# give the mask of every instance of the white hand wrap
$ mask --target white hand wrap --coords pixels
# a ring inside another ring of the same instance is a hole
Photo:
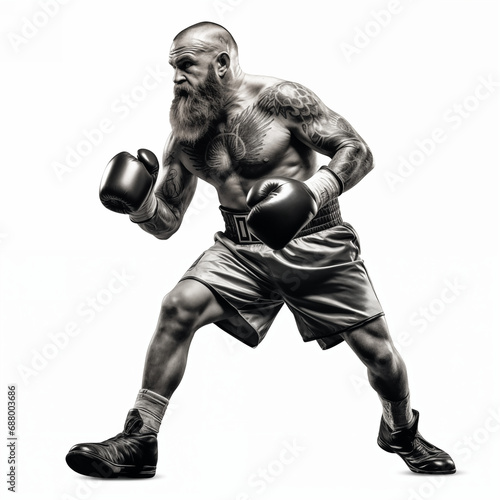
[[[318,209],[323,206],[334,198],[338,197],[342,192],[342,186],[333,173],[326,167],[322,167],[309,179],[305,183],[309,188],[313,194],[318,205]]]

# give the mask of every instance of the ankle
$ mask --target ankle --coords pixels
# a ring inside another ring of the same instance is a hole
[[[415,417],[411,407],[409,393],[406,397],[398,401],[393,401],[386,399],[379,395],[379,398],[382,404],[383,414],[384,420],[391,429],[395,431],[410,428],[413,424],[415,420]]]
[[[142,427],[139,429],[139,433],[153,433],[158,434],[162,420],[167,408],[169,401],[168,399],[148,389],[141,389],[138,394],[136,401],[133,408],[138,411],[143,423]]]

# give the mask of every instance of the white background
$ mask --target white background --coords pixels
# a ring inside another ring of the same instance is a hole
[[[2,123],[2,160],[0,188],[1,328],[2,333],[1,434],[6,437],[7,384],[18,384],[18,498],[84,499],[138,498],[215,499],[437,499],[498,498],[499,401],[498,394],[498,160],[499,106],[498,2],[489,1],[220,0],[172,2],[161,1],[69,0],[44,17],[41,1],[1,1]],[[364,258],[409,371],[414,407],[420,410],[422,434],[451,453],[457,462],[457,475],[437,478],[412,474],[398,457],[383,452],[375,445],[381,411],[377,397],[367,385],[363,367],[345,344],[323,353],[315,343],[303,344],[290,313],[283,309],[263,344],[256,351],[242,345],[212,325],[198,332],[193,343],[185,379],[173,399],[161,433],[157,476],[149,481],[104,481],[78,476],[65,465],[64,456],[73,443],[102,440],[118,433],[140,387],[143,362],[162,298],[222,227],[214,191],[202,182],[181,230],[170,241],[159,241],[101,205],[97,192],[103,169],[114,153],[146,147],[160,155],[169,130],[168,112],[173,91],[167,57],[171,40],[179,30],[203,19],[224,24],[238,40],[243,71],[276,76],[304,83],[356,127],[375,153],[376,168],[359,186],[342,196],[343,215],[360,233]],[[127,276],[123,290],[112,295],[106,291],[114,272]],[[387,176],[398,174],[402,157],[416,164],[392,186]],[[70,150],[78,147],[85,156],[61,173]],[[109,302],[92,317],[86,302],[93,296]],[[7,447],[1,454],[2,494],[7,493]],[[284,465],[279,460],[286,443],[296,446],[296,455]],[[157,81],[147,79],[148,91],[141,85],[149,71],[156,71]],[[435,129],[441,129],[440,143],[428,143]],[[417,141],[427,143],[427,153],[418,153]],[[94,131],[104,121],[108,128],[101,136]],[[86,131],[96,144],[84,144]],[[255,478],[264,469],[270,480]]]

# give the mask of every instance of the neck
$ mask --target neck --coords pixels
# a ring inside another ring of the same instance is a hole
[[[247,76],[239,67],[231,72],[230,79],[226,83],[226,108],[230,108],[234,105],[241,101],[245,100],[247,96]]]
[[[229,92],[238,92],[242,86],[244,82],[245,78],[245,74],[238,65],[238,66],[230,69],[226,74],[225,78],[227,79],[226,84],[227,88]]]

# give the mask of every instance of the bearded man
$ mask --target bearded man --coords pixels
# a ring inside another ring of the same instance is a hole
[[[179,228],[196,189],[198,177],[216,188],[226,231],[216,233],[214,245],[203,253],[162,301],[158,323],[147,353],[141,391],[127,416],[123,432],[103,442],[77,444],[65,457],[69,466],[81,474],[102,477],[153,477],[157,462],[157,434],[168,403],[183,377],[191,342],[196,331],[211,322],[253,348],[261,342],[283,304],[289,306],[304,341],[316,341],[325,350],[345,341],[367,367],[369,382],[382,401],[382,415],[377,444],[386,451],[398,454],[413,472],[443,474],[456,472],[452,457],[424,439],[418,431],[419,413],[411,407],[406,366],[393,344],[384,319],[384,315],[361,258],[357,233],[341,216],[337,198],[360,181],[373,167],[372,155],[366,143],[346,120],[327,107],[313,92],[298,83],[244,73],[239,65],[237,45],[230,33],[220,25],[203,21],[182,31],[174,38],[169,61],[174,70],[174,97],[170,115],[172,131],[165,148],[161,168],[152,152],[140,149],[137,158],[123,151],[112,159],[105,170],[100,189],[101,201],[111,210],[129,214],[131,221],[159,239],[169,239]],[[316,152],[331,157],[329,164],[318,169]]]

